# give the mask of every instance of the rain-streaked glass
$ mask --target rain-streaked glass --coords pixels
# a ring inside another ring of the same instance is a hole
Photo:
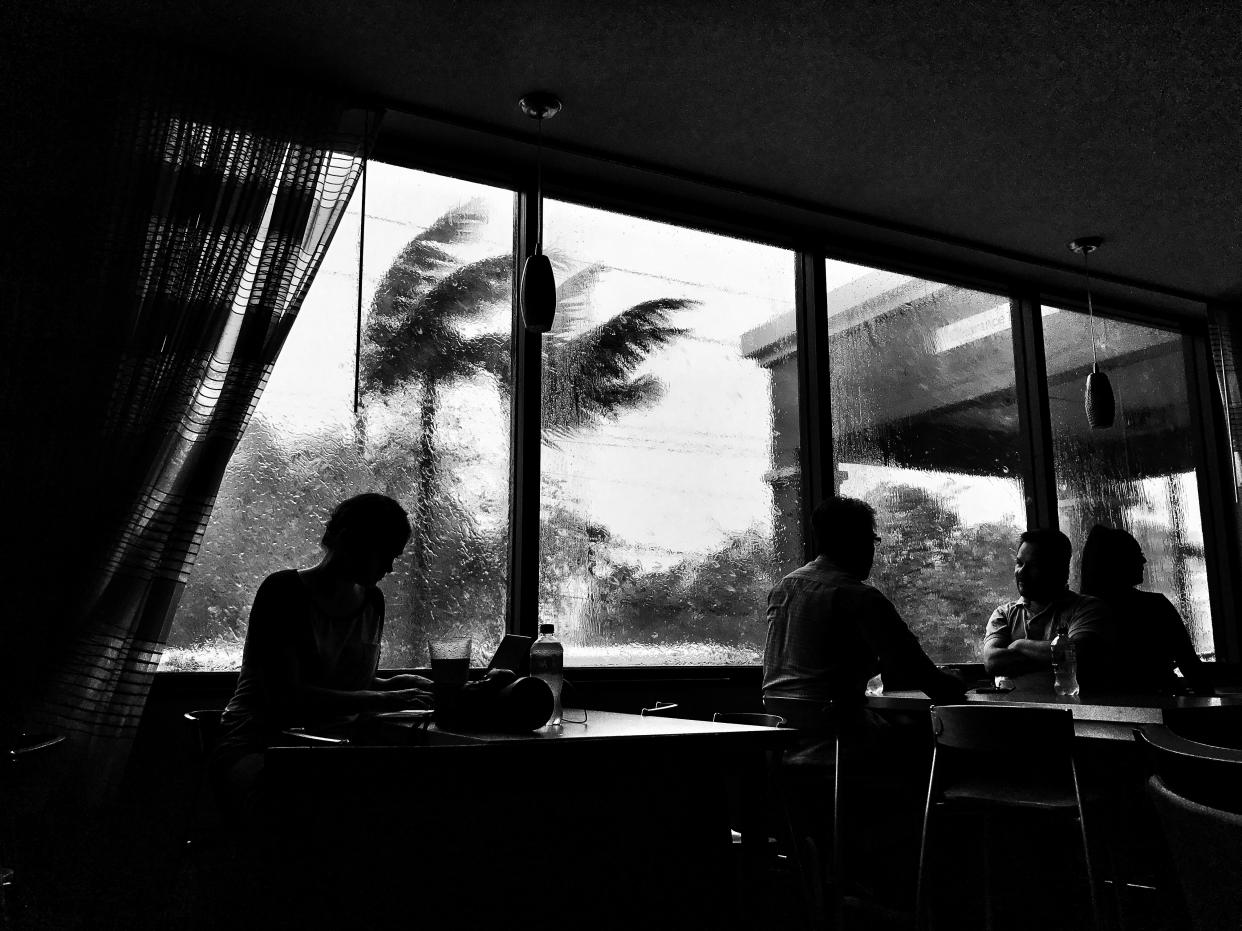
[[[275,570],[315,564],[325,521],[338,501],[364,491],[380,491],[400,500],[412,518],[414,536],[380,586],[386,597],[386,624],[381,663],[388,668],[426,665],[426,641],[432,637],[471,636],[479,659],[493,650],[503,632],[507,575],[513,194],[505,191],[374,162],[368,166],[365,248],[362,258],[363,332],[360,409],[353,408],[359,265],[360,199],[357,195],[329,250],[226,475],[161,663],[161,669],[237,669],[250,605],[261,579]]]
[[[766,594],[777,579],[802,561],[794,318],[794,256],[789,251],[558,202],[546,204],[545,245],[554,262],[559,288],[556,322],[544,341],[540,559],[540,621],[555,623],[570,665],[754,664],[762,659]]]
[[[1026,523],[1009,302],[1006,297],[829,260],[827,264],[827,316],[834,453],[839,494],[863,499],[875,507],[880,543],[870,581],[891,599],[930,657],[938,663],[979,661],[984,623],[997,604],[1016,597],[1011,566],[1015,544]]]
[[[1097,357],[1112,386],[1117,408],[1113,427],[1090,429],[1084,410],[1084,387],[1092,362],[1090,319],[1087,314],[1045,307],[1043,320],[1060,527],[1074,543],[1071,583],[1078,584],[1081,547],[1092,525],[1101,524],[1126,530],[1137,539],[1147,560],[1143,589],[1163,593],[1179,611],[1201,656],[1212,657],[1214,647],[1193,447],[1182,341],[1179,332],[1095,316]]]

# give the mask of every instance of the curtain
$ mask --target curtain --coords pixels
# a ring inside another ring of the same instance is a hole
[[[1239,376],[1239,366],[1242,361],[1242,309],[1234,307],[1209,306],[1209,334],[1216,378],[1226,422],[1226,442],[1232,467],[1229,478],[1233,492],[1234,526],[1237,536],[1235,543],[1242,547],[1242,383]]]
[[[106,320],[104,344],[95,349],[108,380],[93,422],[81,427],[79,449],[85,512],[92,516],[78,560],[64,568],[64,584],[71,595],[42,643],[27,719],[70,738],[74,768],[90,774],[87,791],[106,793],[114,787],[128,753],[176,606],[197,552],[226,464],[240,439],[358,179],[377,115],[231,66],[200,63],[191,53],[159,56],[121,78],[117,119],[103,149],[114,154],[106,162],[93,312]]]

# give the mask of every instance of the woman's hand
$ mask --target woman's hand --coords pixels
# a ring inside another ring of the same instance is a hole
[[[399,674],[385,679],[375,678],[376,688],[382,690],[415,689],[421,689],[429,691],[434,687],[431,680],[415,674]]]
[[[384,699],[384,707],[388,710],[427,709],[434,707],[431,691],[417,688],[387,690],[381,693]]]

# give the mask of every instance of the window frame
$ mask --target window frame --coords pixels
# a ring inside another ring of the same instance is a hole
[[[825,261],[830,258],[1009,297],[1028,524],[1056,527],[1057,511],[1041,309],[1044,303],[1084,311],[1076,267],[1032,260],[977,243],[940,239],[902,225],[839,213],[782,196],[732,189],[711,180],[634,164],[544,141],[544,196],[635,217],[793,250],[804,546],[809,558],[814,550],[809,518],[813,503],[835,487],[827,341]],[[504,630],[534,636],[538,622],[539,521],[542,337],[521,325],[519,304],[521,270],[536,239],[534,147],[529,136],[442,124],[428,144],[410,126],[434,121],[404,113],[396,133],[380,135],[372,159],[402,167],[509,189],[515,198],[512,340],[514,391],[511,419],[509,576]],[[1230,498],[1224,480],[1228,452],[1220,438],[1222,417],[1207,340],[1206,300],[1201,296],[1094,274],[1097,316],[1168,328],[1181,334],[1196,463],[1217,662],[1242,662],[1242,622],[1239,617],[1242,559],[1231,533]],[[712,670],[728,677],[751,666],[598,667],[601,678],[666,680],[712,678]],[[168,673],[162,675],[202,677],[231,673]],[[996,265],[1008,266],[1013,273],[997,273]],[[884,241],[905,238],[903,246]]]

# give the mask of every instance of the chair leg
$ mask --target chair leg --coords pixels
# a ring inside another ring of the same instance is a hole
[[[844,905],[845,901],[841,828],[842,820],[840,811],[842,750],[841,741],[838,735],[834,742],[834,763],[832,809],[832,847],[831,852],[832,912],[834,927],[839,931],[844,928]]]
[[[924,896],[931,817],[933,805],[933,785],[929,782],[928,792],[923,821],[916,884],[915,915],[915,923],[916,931],[925,931],[928,927],[927,904]]]
[[[991,818],[985,813],[981,818],[981,831],[982,853],[984,927],[985,931],[991,931],[995,928],[993,896],[993,876],[991,847],[992,839]]]
[[[1106,927],[1101,910],[1092,858],[1091,850],[1083,807],[1080,800],[1079,805],[1079,821],[1082,839],[1085,867],[1093,919],[1093,925],[1096,931],[1106,931]]]

